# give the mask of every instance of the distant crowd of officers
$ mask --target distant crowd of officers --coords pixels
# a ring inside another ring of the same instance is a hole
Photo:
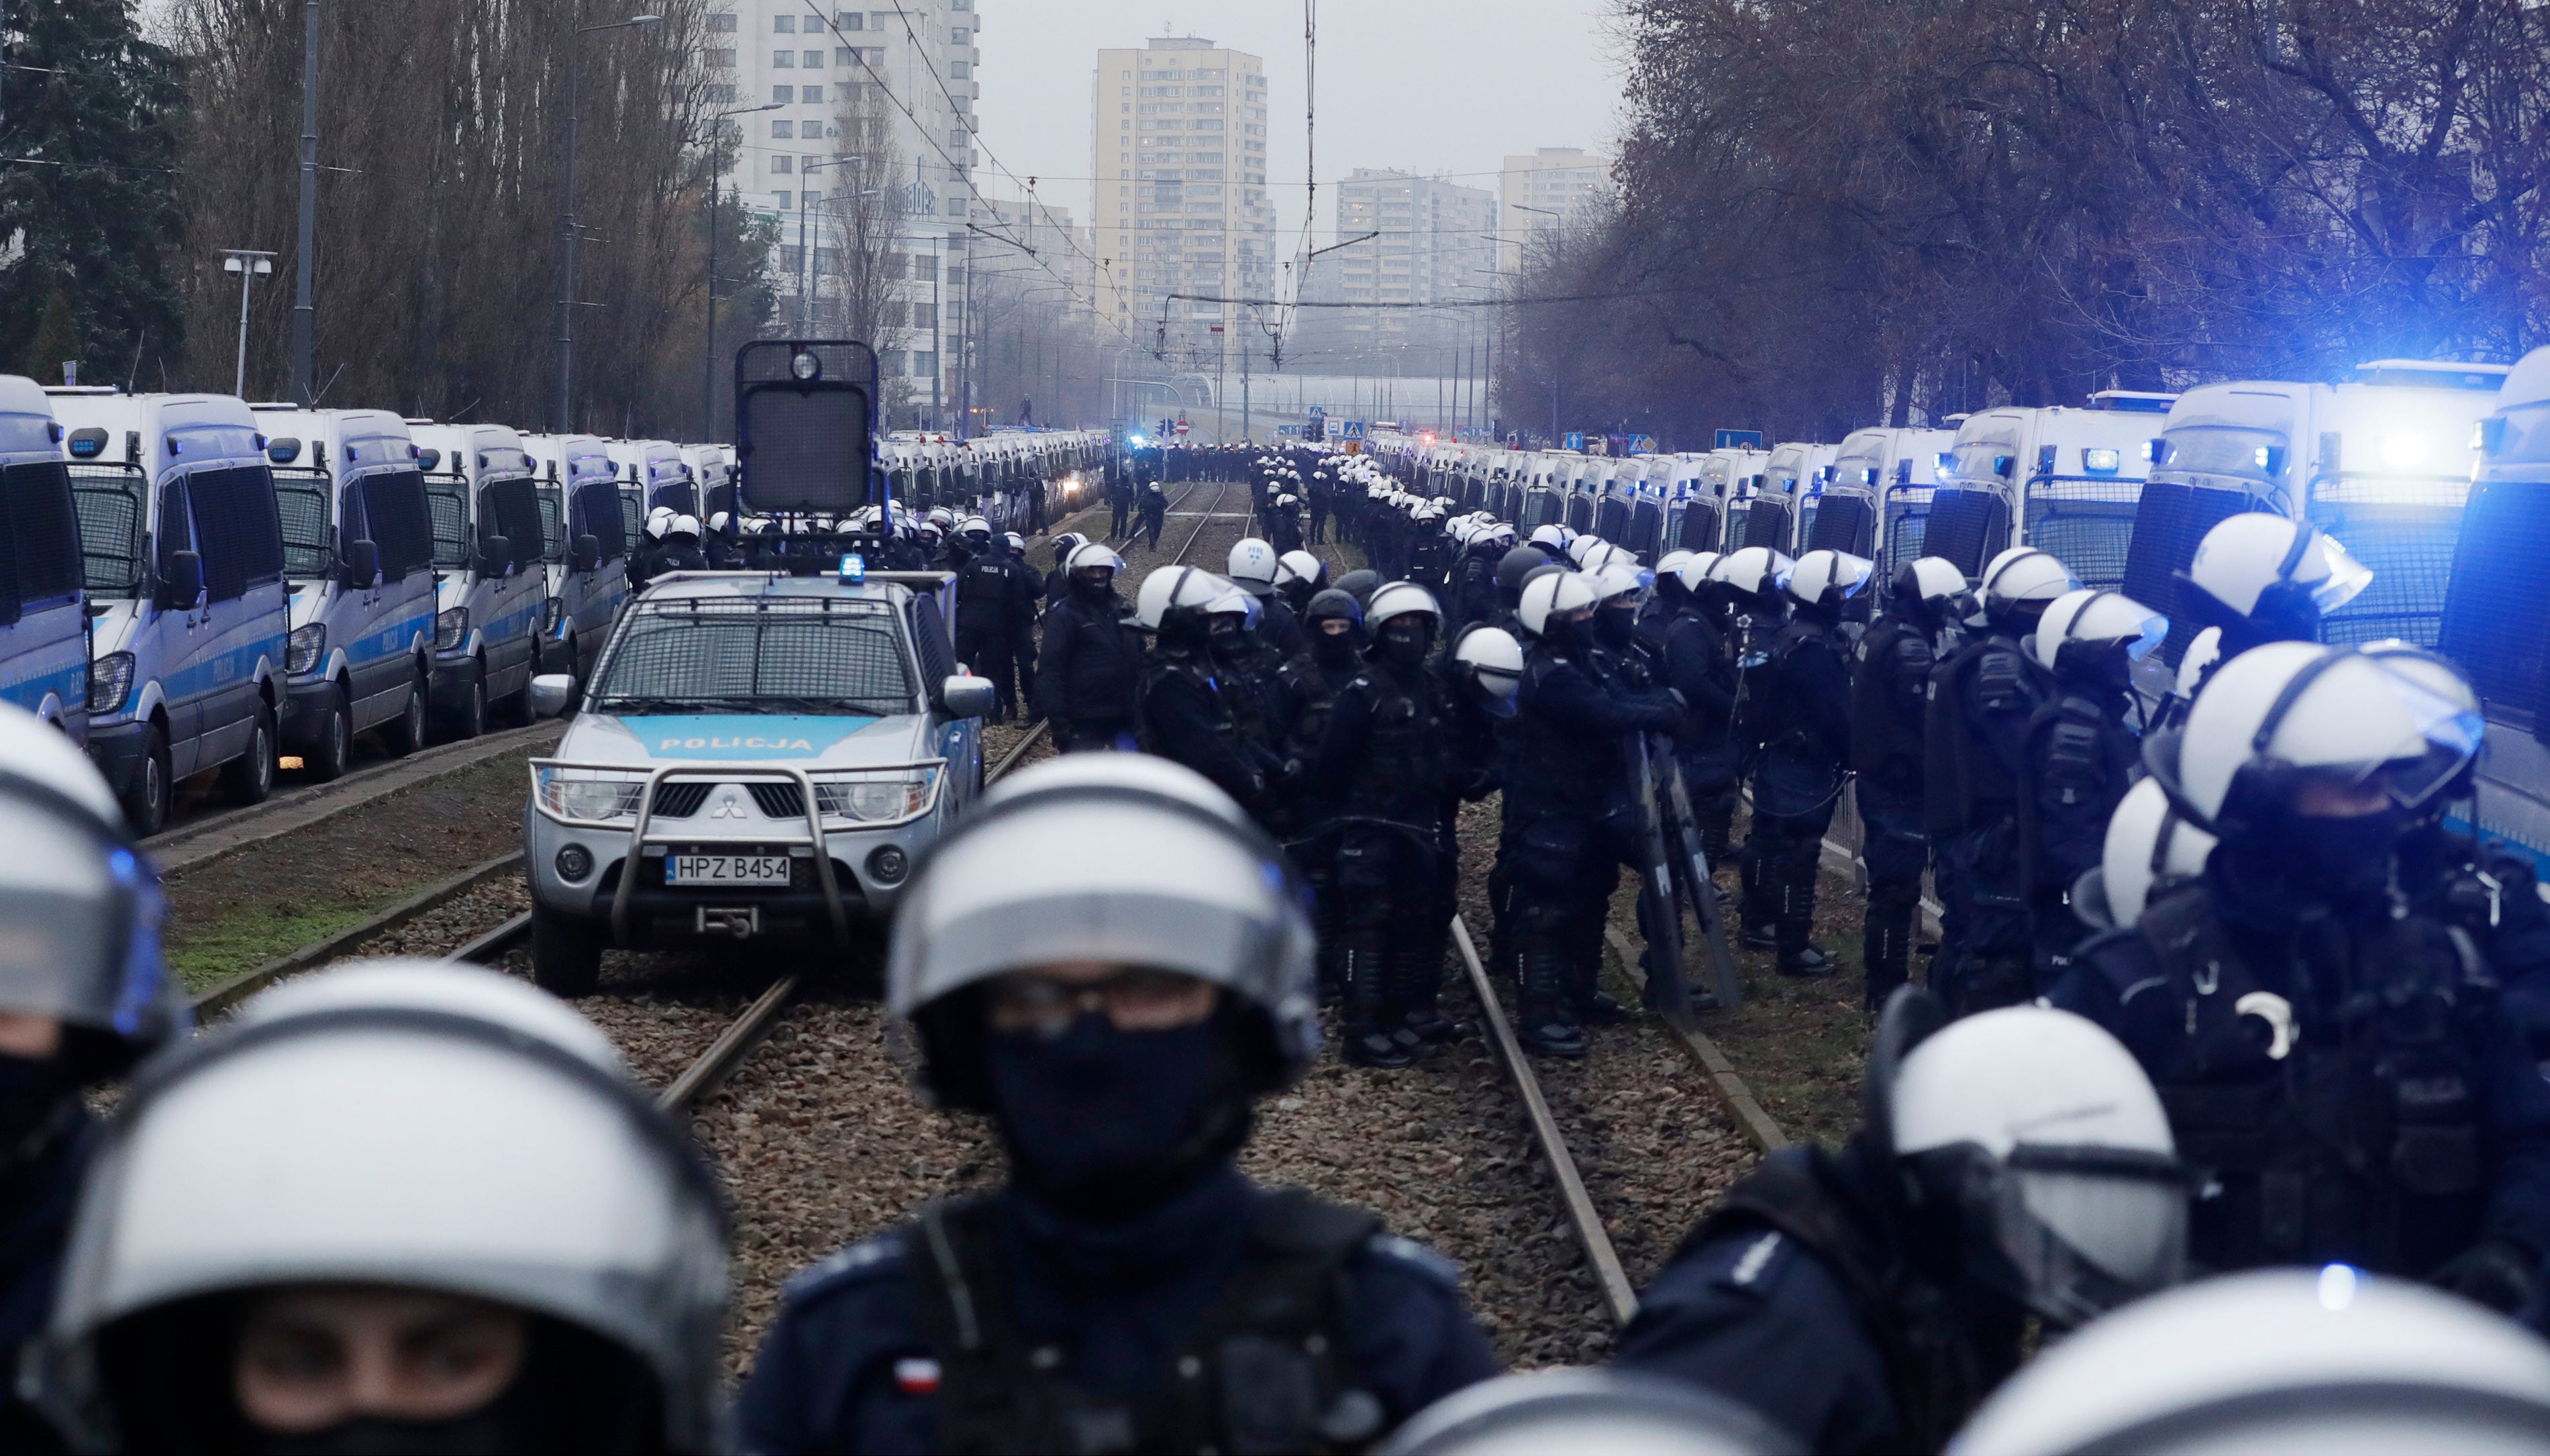
[[[160,947],[166,899],[96,770],[49,725],[0,710],[0,1333],[15,1355],[0,1450],[306,1452],[1930,1452],[2549,1449],[2550,917],[2527,863],[2470,835],[2478,704],[2449,663],[2397,643],[2319,646],[2319,617],[2364,581],[2337,543],[2279,517],[2235,517],[2212,530],[2189,572],[2181,610],[2206,619],[2165,674],[2161,616],[2017,547],[1972,578],[1928,557],[1884,582],[1846,552],[1634,555],[1591,538],[1449,516],[1367,458],[1295,450],[1199,465],[1174,448],[1143,469],[1242,469],[1260,528],[1215,571],[1161,565],[1124,603],[1111,545],[1061,539],[1032,655],[1015,617],[1021,548],[964,520],[945,523],[968,665],[1008,660],[1068,753],[998,782],[915,870],[890,932],[885,1009],[911,1032],[923,1097],[989,1121],[1007,1177],[847,1247],[793,1279],[739,1393],[728,1392],[729,1187],[592,1022],[515,976],[414,960],[345,965],[286,982],[198,1032]],[[1743,819],[1743,931],[1794,977],[1838,974],[1813,936],[1814,872],[1837,801],[1853,790],[1871,887],[1861,965],[1875,1019],[1860,1127],[1840,1148],[1783,1147],[1717,1199],[1642,1295],[1607,1368],[1504,1377],[1447,1262],[1372,1217],[1239,1173],[1256,1104],[1312,1071],[1330,999],[1349,1062],[1402,1068],[1455,1035],[1435,993],[1459,875],[1456,810],[1501,793],[1491,949],[1534,1052],[1581,1056],[1587,1024],[1633,1015],[1597,989],[1595,955],[1655,758],[1691,791],[1717,856]],[[1276,522],[1323,480],[1337,525],[1399,580],[1278,549]],[[1924,874],[1938,892],[1940,940],[1913,982]]]

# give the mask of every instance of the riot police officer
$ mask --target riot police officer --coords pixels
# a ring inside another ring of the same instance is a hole
[[[1143,538],[1146,549],[1156,551],[1167,509],[1167,498],[1161,485],[1156,479],[1142,483],[1137,498],[1138,520],[1135,534]]]
[[[1439,604],[1420,586],[1395,582],[1375,594],[1367,616],[1372,639],[1358,672],[1336,694],[1311,774],[1324,803],[1346,816],[1334,847],[1335,887],[1340,904],[1337,968],[1344,1004],[1343,1056],[1357,1066],[1405,1067],[1419,1046],[1449,1039],[1455,1028],[1437,1010],[1439,979],[1459,873],[1450,813],[1473,774],[1451,757],[1457,742],[1451,697],[1427,665],[1441,621]]]
[[[1141,750],[1173,760],[1203,775],[1254,815],[1268,809],[1264,768],[1241,737],[1239,709],[1233,704],[1215,662],[1211,619],[1215,608],[1231,589],[1222,578],[1194,567],[1163,566],[1147,574],[1137,595],[1135,621],[1155,638],[1144,663],[1136,703],[1136,733]]]
[[[1276,590],[1299,623],[1303,622],[1310,599],[1326,585],[1327,566],[1322,559],[1306,550],[1285,552],[1279,557]]]
[[[2033,931],[2024,894],[2017,803],[2024,790],[2023,747],[2027,725],[2051,693],[2045,670],[2025,646],[2047,605],[2079,585],[2057,559],[2034,548],[2014,547],[1989,562],[1977,590],[1981,605],[1966,625],[1979,631],[1933,671],[1925,715],[1924,817],[1932,844],[1932,871],[1942,904],[1942,944],[1932,966],[1931,984],[1955,1015],[2005,1005],[2034,996]]]
[[[1302,628],[1294,610],[1277,589],[1285,573],[1284,558],[1267,540],[1245,537],[1233,545],[1226,559],[1228,580],[1257,600],[1262,610],[1255,629],[1260,637],[1278,654],[1278,660],[1288,660],[1305,647]]]
[[[2200,696],[2182,732],[2155,737],[2143,756],[2176,810],[2219,839],[2198,880],[2153,898],[2135,923],[2084,943],[2052,998],[2109,1025],[2155,1077],[2182,1150],[2207,1180],[2195,1213],[2193,1254],[2211,1269],[2332,1261],[2427,1279],[2502,1310],[2522,1304],[2550,1238],[2550,1094],[2534,1065],[2550,1035],[2550,1013],[2536,978],[2506,982],[2478,938],[2436,911],[2431,887],[2402,882],[2401,842],[2427,804],[2461,777],[2480,744],[2478,718],[2373,653],[2272,642],[2225,661]]]
[[[1306,605],[1305,649],[1283,665],[1281,681],[1289,718],[1285,752],[1288,760],[1314,765],[1326,734],[1336,695],[1361,672],[1366,639],[1362,604],[1347,593],[1330,588],[1314,594]],[[1342,983],[1339,932],[1343,909],[1334,881],[1336,835],[1344,827],[1315,773],[1290,786],[1293,813],[1307,831],[1287,841],[1287,847],[1315,894],[1315,923],[1319,937],[1319,983],[1324,998],[1334,998]]]
[[[1582,1007],[1595,1006],[1602,928],[1619,864],[1639,859],[1627,774],[1626,733],[1669,731],[1683,710],[1669,690],[1633,691],[1594,668],[1594,622],[1601,588],[1579,572],[1553,571],[1525,583],[1516,619],[1529,635],[1511,749],[1505,765],[1504,825],[1495,879],[1498,916],[1497,955],[1519,984],[1518,1038],[1535,1054],[1582,1056]]]
[[[1966,580],[1954,564],[1940,557],[1921,557],[1898,567],[1884,608],[1860,639],[1853,659],[1852,744],[1858,814],[1864,829],[1862,855],[1869,876],[1862,942],[1866,1007],[1874,1012],[1908,979],[1922,881],[1929,855],[1923,817],[1924,722],[1928,679],[1950,624],[1969,611]]]
[[[721,1361],[729,1280],[724,1195],[685,1131],[662,1118],[606,1037],[568,1008],[513,977],[420,960],[328,969],[252,999],[234,1019],[154,1061],[127,1093],[80,1194],[74,1240],[44,1355],[47,1398],[83,1449],[164,1452],[715,1452],[728,1438]]]
[[[2030,642],[2037,662],[2048,671],[2053,691],[2027,725],[2023,753],[2026,781],[2019,822],[2025,896],[2034,927],[2034,961],[2040,988],[2058,978],[2088,927],[2068,905],[2074,883],[2100,864],[2109,821],[2138,771],[2140,712],[2132,693],[2132,667],[2167,635],[2168,620],[2119,593],[2086,589],[2060,597],[2044,614]]]
[[[1641,619],[1640,630],[1658,666],[1659,681],[1683,696],[1688,709],[1674,731],[1673,746],[1708,861],[1715,867],[1727,853],[1738,787],[1738,765],[1733,730],[1737,686],[1736,666],[1726,635],[1722,604],[1729,590],[1712,577],[1718,553],[1678,553],[1686,558],[1657,576],[1658,612]]]
[[[0,1352],[14,1362],[42,1330],[52,1308],[77,1188],[101,1136],[82,1097],[82,1088],[118,1075],[186,1026],[188,1012],[160,956],[160,929],[166,909],[155,878],[134,848],[117,801],[89,759],[56,728],[13,705],[0,705],[0,840],[11,847],[0,876]],[[59,1437],[14,1390],[0,1395],[0,1450],[61,1450]]]
[[[2215,523],[2201,540],[2187,570],[2174,574],[2183,586],[2179,596],[2192,621],[2204,625],[2182,656],[2178,693],[2166,726],[2175,727],[2217,663],[2268,641],[2318,641],[2322,617],[2351,600],[2369,585],[2373,574],[2334,540],[2305,522],[2261,512],[2244,512]]]
[[[1124,562],[1109,546],[1085,542],[1065,563],[1071,581],[1067,594],[1048,608],[1043,619],[1033,694],[1035,705],[1050,723],[1057,750],[1064,753],[1132,747],[1142,661],[1141,639],[1114,584]]]
[[[971,554],[957,571],[954,645],[959,659],[978,675],[991,679],[998,689],[994,722],[1005,722],[1015,713],[1014,625],[1021,589],[1004,544],[986,534],[977,538],[960,532],[959,538],[976,539]]]
[[[1232,717],[1236,742],[1266,785],[1267,799],[1261,810],[1270,828],[1280,835],[1297,832],[1302,825],[1294,813],[1294,794],[1303,765],[1286,754],[1287,726],[1292,718],[1282,679],[1283,657],[1261,636],[1262,603],[1226,579],[1220,580],[1224,590],[1205,608],[1212,666],[1223,703]]]
[[[756,1451],[1302,1451],[1365,1445],[1433,1400],[1494,1373],[1444,1262],[1363,1214],[1250,1183],[1231,1163],[1250,1129],[1249,1103],[1298,1079],[1316,1055],[1312,931],[1281,850],[1210,785],[1174,764],[1128,755],[1041,763],[1006,781],[926,860],[898,909],[888,966],[888,1007],[919,1030],[922,1085],[934,1104],[987,1114],[1007,1150],[1011,1182],[858,1244],[794,1280],[741,1402],[743,1444]]]
[[[1078,533],[1064,533],[1051,539],[1053,565],[1043,579],[1040,593],[1042,607],[1047,608],[1065,599],[1071,584],[1068,562],[1072,553],[1080,546],[1088,543],[1088,537]]]
[[[1906,986],[1890,998],[1865,1071],[1867,1121],[1838,1153],[1800,1143],[1773,1152],[1702,1221],[1641,1299],[1615,1358],[1624,1368],[1682,1378],[1754,1407],[1808,1449],[1828,1453],[1934,1453],[2019,1360],[2026,1316],[2066,1329],[2182,1277],[2187,1183],[2152,1084],[2116,1039],[2082,1018],[2039,1007],[2008,1008],[1954,1022],[1926,992]]]
[[[1770,640],[1765,660],[1753,677],[1748,711],[1761,726],[1760,752],[1752,773],[1754,819],[1745,853],[1755,862],[1752,884],[1759,905],[1747,907],[1745,943],[1776,947],[1778,969],[1786,975],[1814,977],[1832,974],[1838,962],[1829,952],[1811,943],[1822,840],[1845,783],[1850,754],[1849,644],[1840,632],[1843,606],[1865,588],[1874,566],[1864,558],[1827,549],[1809,552],[1779,574],[1776,589],[1785,597],[1790,619]]]
[[[1112,540],[1128,539],[1127,530],[1137,490],[1137,469],[1130,460],[1112,465],[1108,475],[1107,494],[1110,511],[1110,523],[1106,536]]]

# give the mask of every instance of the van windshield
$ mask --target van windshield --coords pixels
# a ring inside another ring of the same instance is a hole
[[[284,546],[285,571],[288,577],[304,580],[324,576],[330,570],[331,513],[331,482],[325,471],[278,467],[273,471]]]
[[[637,608],[597,675],[592,705],[597,711],[623,714],[778,713],[891,716],[917,713],[916,692],[893,613],[885,603],[816,599],[778,602],[723,599],[681,599]]]
[[[2231,476],[2267,482],[2280,470],[2288,437],[2284,432],[2268,429],[2216,426],[2192,426],[2169,430],[2164,437],[2166,447],[2165,467],[2175,472]]]
[[[72,464],[69,468],[81,542],[84,589],[92,595],[129,596],[138,593],[144,578],[143,544],[146,536],[146,484],[140,468],[128,464]]]

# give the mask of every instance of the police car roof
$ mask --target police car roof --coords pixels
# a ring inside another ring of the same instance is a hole
[[[946,572],[870,572],[862,582],[846,583],[834,574],[794,575],[764,570],[731,571],[702,571],[682,570],[658,576],[641,589],[636,600],[656,604],[671,600],[743,599],[845,599],[897,602],[917,589],[932,589],[953,576]]]

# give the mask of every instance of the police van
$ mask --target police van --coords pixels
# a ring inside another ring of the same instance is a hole
[[[89,657],[78,530],[59,425],[42,388],[25,377],[0,376],[0,699],[33,713],[78,741],[86,741]]]
[[[65,437],[91,622],[88,748],[121,800],[137,834],[163,828],[177,781],[218,769],[225,796],[242,805],[263,801],[274,782],[289,621],[276,490],[255,419],[244,401],[221,395],[122,395],[106,387],[47,389]]]
[[[2001,550],[2016,543],[2039,547],[2061,559],[2086,586],[2126,590],[2127,552],[2150,468],[2148,442],[2176,397],[2111,389],[2092,394],[2084,406],[1999,407],[1965,417],[1942,459],[1939,480],[1926,503],[1913,503],[1923,536],[1921,553],[1949,559],[1972,578]],[[2137,600],[2162,608],[2171,598],[2136,596]]]
[[[774,936],[845,943],[857,925],[889,916],[916,860],[980,792],[983,770],[978,719],[993,707],[994,684],[959,671],[948,630],[953,578],[945,572],[869,573],[850,555],[835,575],[795,575],[776,571],[677,572],[653,580],[631,601],[580,697],[580,709],[553,756],[534,761],[525,829],[536,980],[561,995],[583,995],[595,986],[601,951]],[[577,685],[560,674],[537,680],[534,704],[543,714],[562,712]]]
[[[618,468],[624,482],[637,486],[646,512],[662,506],[678,514],[704,519],[702,498],[698,481],[679,447],[666,440],[606,440],[605,449]]]
[[[380,728],[385,749],[401,755],[423,745],[426,728],[436,603],[432,532],[416,447],[400,416],[372,410],[310,411],[260,406],[254,410],[274,476],[291,617],[285,666],[287,686],[280,731],[283,748],[313,780],[334,780],[349,767],[354,736]]]
[[[539,626],[536,670],[538,674],[567,674],[581,681],[588,674],[631,588],[627,559],[638,531],[631,517],[637,498],[621,493],[604,441],[594,437],[534,435],[520,437],[536,467],[538,492],[546,544],[543,554],[546,596]]]
[[[550,593],[546,565],[555,533],[544,521],[532,459],[516,431],[497,425],[417,426],[438,569],[432,703],[438,732],[461,740],[482,734],[492,721],[530,722],[529,683],[535,673],[539,628]]]
[[[1823,480],[1812,487],[1802,510],[1800,551],[1832,548],[1875,561],[1880,580],[1890,580],[1896,567],[1920,555],[1924,517],[1913,508],[1915,502],[1926,504],[1935,485],[1938,459],[1953,444],[1953,432],[1935,429],[1871,427],[1853,432],[1843,439]]]

